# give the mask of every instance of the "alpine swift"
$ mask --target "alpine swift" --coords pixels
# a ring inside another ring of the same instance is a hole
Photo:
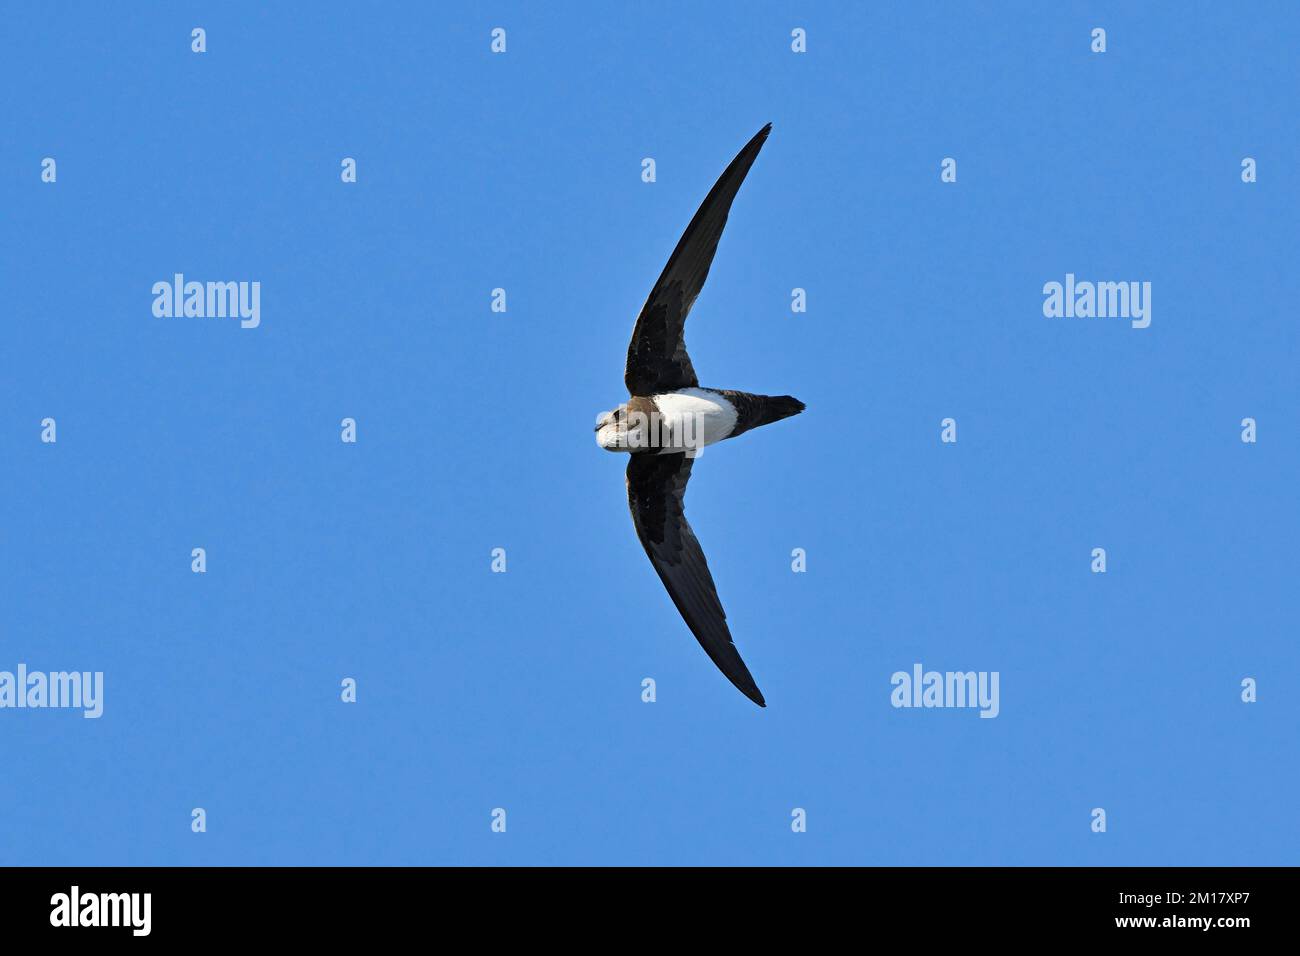
[[[626,481],[630,511],[641,544],[684,620],[711,660],[738,689],[761,707],[766,702],[734,645],[706,558],[684,514],[684,493],[699,449],[801,412],[805,404],[790,396],[770,396],[700,386],[684,343],[684,322],[706,279],[735,195],[772,129],[770,122],[747,143],[713,186],[683,234],[637,318],[627,355],[624,380],[631,398],[612,411],[600,414],[596,428],[598,445],[607,450],[630,452]]]

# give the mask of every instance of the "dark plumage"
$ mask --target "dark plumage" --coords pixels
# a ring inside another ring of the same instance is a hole
[[[771,130],[770,122],[753,137],[727,167],[707,196],[684,232],[641,310],[629,346],[625,371],[625,383],[630,395],[636,396],[697,386],[698,381],[684,344],[684,322],[706,279],[734,198]]]
[[[765,706],[765,700],[733,643],[722,606],[703,551],[684,515],[684,496],[693,461],[685,453],[665,454],[644,453],[631,455],[626,475],[629,506],[640,541],[679,612],[709,657],[738,689],[758,705]]]

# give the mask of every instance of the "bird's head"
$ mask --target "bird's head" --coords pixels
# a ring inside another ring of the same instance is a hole
[[[645,416],[640,414],[630,414],[627,404],[623,404],[611,411],[603,412],[598,416],[595,430],[598,445],[608,451],[619,452],[629,452],[641,446],[640,442]]]

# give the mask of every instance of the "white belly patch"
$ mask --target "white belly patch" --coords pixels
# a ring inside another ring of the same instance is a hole
[[[727,438],[732,432],[737,420],[737,411],[723,395],[703,389],[691,388],[671,393],[653,395],[653,399],[661,414],[662,453],[696,450]]]

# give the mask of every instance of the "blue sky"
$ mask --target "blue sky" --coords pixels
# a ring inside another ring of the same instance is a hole
[[[0,709],[0,862],[25,864],[1295,864],[1296,759],[1297,332],[1294,9],[1288,5],[946,4],[637,5],[423,4],[299,12],[285,4],[15,5],[0,39],[0,195],[6,312],[0,368],[0,669],[103,671],[105,713]],[[594,446],[594,415],[623,401],[623,359],[636,312],[697,205],[734,153],[767,121],[775,128],[739,196],[686,337],[704,385],[801,397],[806,413],[709,450],[694,470],[686,510],[705,548],[739,648],[769,703],[756,709],[712,667],[677,615],[633,536],[620,458]],[[890,675],[913,667],[1000,673],[1000,711],[892,708]],[[1044,317],[1042,287],[1065,277],[1152,283],[1152,322]],[[151,314],[153,282],[187,279],[261,282],[261,325]],[[507,53],[489,52],[492,28],[507,30]],[[358,182],[340,182],[342,158],[357,159]],[[944,157],[958,160],[957,183],[939,181]],[[357,420],[358,442],[340,442],[342,418]],[[340,702],[342,678],[357,680],[358,702]],[[1092,28],[1107,29],[1107,52],[1090,52]],[[957,420],[958,442],[940,443],[943,418]],[[1258,182],[1241,182],[1242,158],[1257,159]],[[206,548],[207,573],[190,572],[193,547]],[[207,30],[207,53],[190,52],[193,27]],[[1242,418],[1258,421],[1258,442],[1241,442]],[[807,573],[791,573],[791,549],[806,549]],[[793,28],[807,29],[807,53],[790,51]],[[807,289],[807,313],[790,311],[794,287]],[[508,573],[489,570],[496,547],[507,549]],[[1090,572],[1095,547],[1107,549],[1107,573]],[[57,182],[41,182],[42,158],[57,160]]]

